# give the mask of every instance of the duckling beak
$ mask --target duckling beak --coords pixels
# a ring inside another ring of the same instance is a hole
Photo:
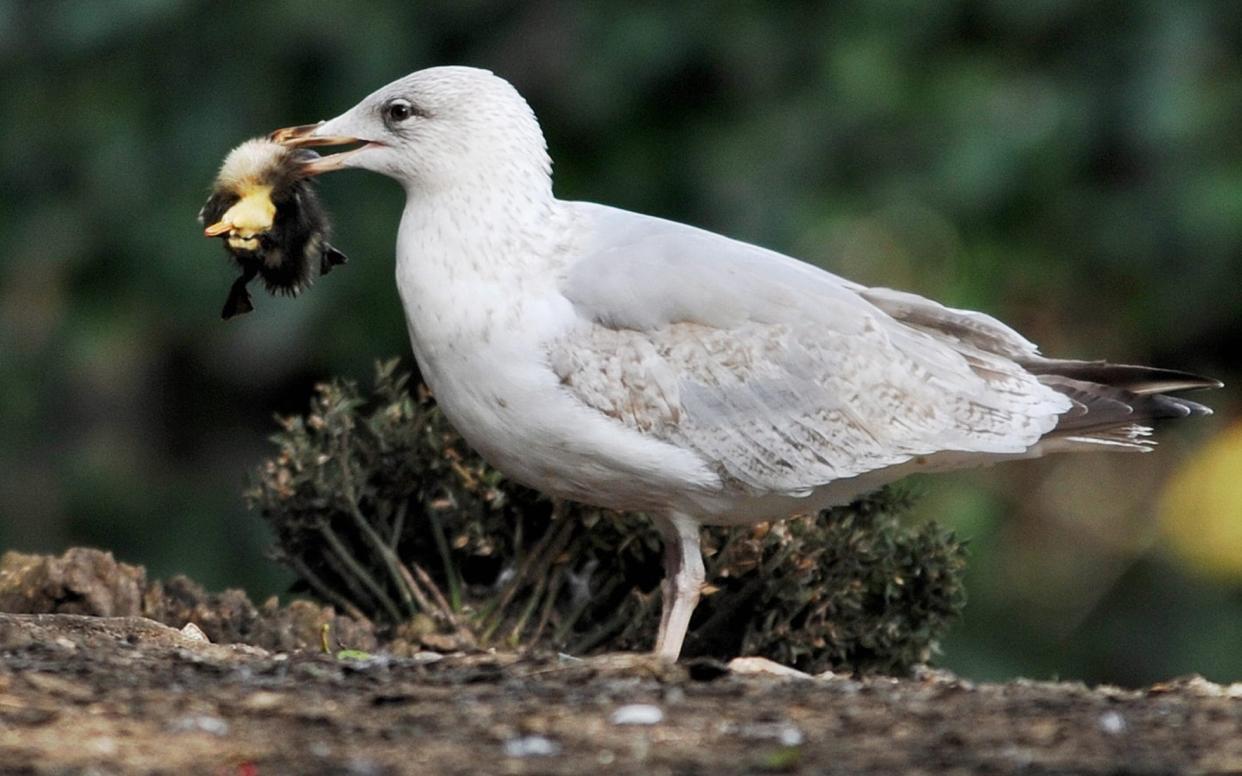
[[[290,148],[297,149],[367,143],[364,139],[340,135],[321,135],[315,133],[324,125],[324,121],[316,124],[303,125],[278,129],[269,134],[269,139]],[[301,170],[307,177],[341,169],[347,166],[344,161],[360,149],[353,149],[339,153],[312,159],[301,163]]]

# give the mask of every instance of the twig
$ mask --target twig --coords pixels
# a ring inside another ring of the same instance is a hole
[[[453,561],[443,526],[435,509],[428,509],[427,513],[432,527],[433,536],[440,556],[449,590],[449,597],[452,611],[459,611],[461,607],[461,585],[458,575],[458,570]]]
[[[655,605],[656,596],[653,592],[642,599],[638,610],[621,631],[613,638],[617,642],[624,643],[626,637],[644,625],[647,618],[648,611]]]
[[[351,598],[357,602],[358,607],[373,612],[377,611],[379,604],[373,600],[366,590],[360,586],[359,581],[345,568],[335,552],[325,551],[322,556],[325,563],[336,577],[342,581],[347,588]]]
[[[469,635],[473,641],[473,634],[461,625],[454,612],[438,586],[426,571],[416,562],[411,562],[413,573],[422,584],[429,589],[431,595],[436,605],[435,611],[443,616],[446,622],[459,632],[459,635]]]
[[[401,614],[393,601],[383,590],[371,575],[351,555],[331,528],[325,524],[319,528],[329,545],[337,555],[339,560],[369,589],[389,615],[394,623],[402,620]]]
[[[622,583],[622,577],[614,576],[606,582],[601,590],[593,596],[583,600],[570,614],[567,618],[560,623],[553,637],[553,645],[562,645],[573,628],[592,603],[592,599],[602,601],[607,601]]]
[[[417,615],[418,609],[414,597],[399,569],[400,564],[394,552],[389,548],[362,514],[358,502],[357,493],[346,455],[342,452],[338,452],[337,458],[342,474],[342,483],[348,511],[364,537],[371,545],[373,550],[384,563],[400,594],[409,616]],[[399,623],[402,619],[401,614],[396,614],[392,620]]]
[[[624,627],[625,620],[630,617],[641,619],[653,603],[656,597],[654,592],[644,595],[634,591],[633,597],[639,600],[639,606],[636,612],[631,611],[632,607],[625,604],[619,606],[613,616],[598,626],[581,639],[577,641],[569,651],[572,654],[579,654],[589,651],[604,641],[616,631]]]
[[[361,622],[367,623],[371,622],[353,603],[327,585],[302,559],[293,554],[289,554],[283,559],[290,564],[301,578],[320,596],[349,616]]]
[[[404,523],[408,509],[409,504],[408,500],[402,500],[398,505],[391,530],[390,547],[393,552],[397,552],[404,527]]]
[[[432,615],[440,614],[426,594],[419,586],[407,567],[403,564],[399,564],[397,568],[402,577],[403,581],[410,590],[416,602],[422,611],[425,611]]]
[[[573,559],[581,555],[585,546],[589,543],[589,536],[585,532],[577,536],[570,549],[564,552],[569,559],[567,563],[558,567],[555,572],[544,596],[544,605],[534,633],[529,639],[529,643],[534,644],[538,642],[551,617],[565,580],[569,573],[569,565]],[[555,565],[559,553],[550,561]]]
[[[553,612],[567,573],[567,566],[561,566],[556,571],[544,597],[544,605],[534,632],[529,640],[530,644],[537,644],[549,621]]]
[[[557,510],[554,506],[551,520],[544,533],[531,551],[523,560],[513,578],[509,581],[494,605],[486,611],[482,620],[488,624],[481,630],[485,635],[483,641],[498,627],[499,623],[517,591],[525,584],[530,571],[536,560],[543,556],[549,546],[557,542],[569,521],[564,519],[559,525],[556,521]]]
[[[541,576],[537,581],[533,592],[529,597],[528,601],[509,633],[507,639],[510,646],[516,646],[520,641],[520,634],[537,605],[547,585],[547,576]]]

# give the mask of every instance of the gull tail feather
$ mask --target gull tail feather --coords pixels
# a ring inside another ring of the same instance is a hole
[[[1088,383],[1103,385],[1141,395],[1166,393],[1186,390],[1223,388],[1221,381],[1181,371],[1134,365],[1113,364],[1102,361],[1084,361],[1047,359],[1023,360],[1022,365],[1030,372],[1037,375],[1052,375]]]
[[[1073,407],[1061,416],[1057,425],[1040,443],[1041,452],[1095,449],[1150,451],[1156,442],[1149,438],[1151,431],[1150,423],[1161,420],[1211,414],[1211,409],[1203,404],[1168,394],[1173,391],[1220,388],[1220,381],[1184,372],[1140,366],[1066,360],[1038,359],[1022,364],[1026,369],[1037,376],[1040,382],[1070,399]]]

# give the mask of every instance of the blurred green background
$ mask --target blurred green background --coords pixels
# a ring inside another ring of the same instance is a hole
[[[796,255],[867,284],[899,287],[1001,316],[1055,355],[1149,362],[1240,381],[1242,222],[1242,4],[1233,2],[1010,0],[653,6],[539,2],[260,2],[5,0],[0,14],[0,549],[53,552],[81,543],[107,548],[159,576],[185,572],[212,588],[243,586],[258,598],[284,590],[291,580],[263,555],[268,538],[238,494],[265,453],[273,414],[302,411],[315,381],[338,373],[368,380],[375,358],[410,352],[392,277],[394,236],[403,201],[396,184],[358,172],[332,176],[320,187],[351,263],[296,301],[256,296],[256,312],[225,324],[217,317],[233,274],[217,241],[204,240],[195,217],[222,156],[243,138],[337,114],[377,87],[418,67],[455,63],[489,67],[517,85],[543,120],[561,197],[595,200],[692,223]],[[970,677],[1057,676],[1134,685],[1194,671],[1220,681],[1242,679],[1242,424],[1235,390],[1207,396],[1218,415],[1167,428],[1154,455],[1063,457],[917,481],[920,516],[949,523],[972,540],[968,613],[945,645],[943,664]]]

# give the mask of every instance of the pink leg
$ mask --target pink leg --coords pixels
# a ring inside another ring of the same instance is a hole
[[[661,659],[675,661],[679,656],[692,614],[699,600],[705,575],[700,546],[700,528],[697,522],[679,512],[654,519],[664,541],[665,578],[662,583],[663,605],[660,627],[654,654]]]

